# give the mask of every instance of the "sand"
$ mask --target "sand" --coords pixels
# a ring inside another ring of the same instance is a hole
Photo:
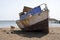
[[[10,33],[9,34],[10,30],[9,28],[0,28],[0,40],[60,40],[60,28],[58,27],[52,27],[54,28],[49,28],[49,33],[48,34],[44,34],[39,32],[26,32],[18,31],[21,29],[15,29],[14,33]]]

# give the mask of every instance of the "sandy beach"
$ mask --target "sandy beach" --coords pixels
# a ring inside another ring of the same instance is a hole
[[[42,33],[38,32],[24,32],[19,30],[21,29],[16,28],[14,33],[10,33],[9,34],[10,30],[9,28],[0,28],[0,40],[60,40],[60,28],[58,27],[53,27],[49,28],[49,33],[47,34]]]

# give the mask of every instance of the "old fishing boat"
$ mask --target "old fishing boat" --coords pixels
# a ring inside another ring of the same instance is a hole
[[[20,18],[21,19],[16,21],[16,22],[18,26],[21,30],[28,31],[39,31],[47,33],[49,32],[48,23],[48,15],[49,11],[46,4],[42,4],[38,6],[37,7],[31,8],[24,6],[23,12],[19,13]],[[42,5],[44,5],[44,8],[42,8]]]

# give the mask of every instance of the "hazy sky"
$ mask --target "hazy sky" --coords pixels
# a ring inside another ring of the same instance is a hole
[[[54,18],[60,20],[60,0],[0,0],[0,20],[18,20],[19,18],[19,12],[22,12],[24,6],[32,7],[33,8],[43,3],[46,3],[48,7],[49,11],[49,16],[50,18]]]

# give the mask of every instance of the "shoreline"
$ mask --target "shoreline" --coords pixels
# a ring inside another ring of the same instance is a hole
[[[21,29],[17,28],[14,30],[17,32],[13,33],[8,34],[10,33],[6,33],[11,31],[8,31],[11,29],[9,28],[0,28],[0,40],[60,40],[60,27],[52,27],[54,28],[50,27],[49,29],[49,33],[45,35],[46,34],[42,34],[38,32],[38,33],[33,32],[35,33],[31,32],[24,32],[16,31]]]

